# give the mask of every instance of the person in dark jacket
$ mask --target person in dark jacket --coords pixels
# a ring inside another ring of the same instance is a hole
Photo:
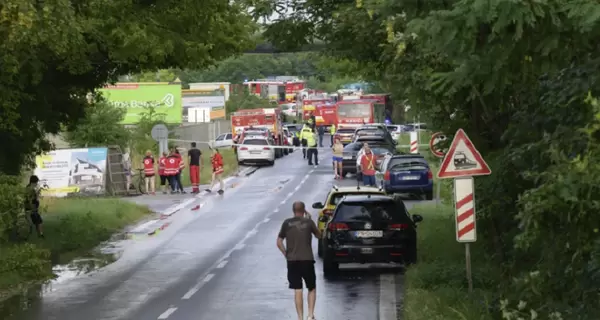
[[[324,128],[323,126],[319,126],[317,130],[318,134],[319,147],[323,148],[323,139],[325,132]]]

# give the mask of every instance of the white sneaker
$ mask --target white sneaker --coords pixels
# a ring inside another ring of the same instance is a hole
[[[314,316],[310,317],[310,316],[306,319],[309,320],[316,320],[316,318]]]

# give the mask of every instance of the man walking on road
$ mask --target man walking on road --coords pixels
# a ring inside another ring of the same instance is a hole
[[[319,139],[319,147],[323,148],[323,139],[325,132],[325,130],[323,126],[319,126],[317,130]]]
[[[316,238],[321,238],[321,234],[314,221],[310,219],[304,203],[299,201],[293,203],[293,217],[285,220],[282,225],[277,240],[277,246],[287,260],[287,264],[289,288],[294,290],[295,302],[298,320],[304,320],[303,297],[303,279],[308,291],[307,299],[308,301],[308,316],[307,320],[316,320],[314,316],[314,312],[316,300],[316,276],[314,266],[315,262],[311,242],[313,234]]]

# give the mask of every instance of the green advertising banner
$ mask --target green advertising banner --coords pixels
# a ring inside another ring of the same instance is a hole
[[[125,108],[127,111],[122,124],[134,124],[138,123],[142,114],[149,108],[153,107],[157,113],[164,115],[164,121],[170,124],[180,124],[182,121],[182,95],[181,84],[151,83],[118,83],[115,85],[109,85],[100,90],[107,101],[116,107]]]

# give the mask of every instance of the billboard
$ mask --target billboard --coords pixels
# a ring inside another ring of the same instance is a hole
[[[48,185],[48,189],[43,191],[43,195],[61,197],[76,193],[84,195],[100,195],[105,193],[105,175],[107,164],[107,160],[108,148],[81,148],[79,149],[66,149],[56,150],[36,157],[36,167],[33,173],[38,176],[40,180],[40,185],[44,183]]]
[[[115,85],[109,85],[100,90],[109,103],[117,107],[124,108],[127,110],[125,117],[121,124],[135,124],[139,122],[141,116],[148,108],[153,107],[157,113],[164,114],[165,118],[164,121],[170,124],[180,124],[182,121],[182,95],[181,84],[155,83],[118,83]]]
[[[188,110],[186,113],[185,109],[183,113],[188,115],[187,121],[192,122],[203,122],[201,121],[191,120],[190,113],[196,112],[199,110],[208,110],[210,116],[209,121],[221,118],[225,118],[225,108],[226,100],[223,90],[211,90],[207,91],[201,90],[183,90],[183,108]]]

